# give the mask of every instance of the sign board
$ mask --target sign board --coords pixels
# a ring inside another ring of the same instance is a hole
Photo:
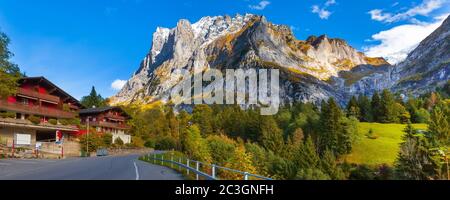
[[[15,144],[20,145],[31,145],[31,134],[15,134]]]
[[[57,132],[56,130],[56,142],[54,142],[58,145],[62,145],[64,142],[64,136],[62,132],[63,131],[58,130]]]
[[[37,142],[36,145],[36,150],[40,150],[42,146],[42,143],[41,142]]]

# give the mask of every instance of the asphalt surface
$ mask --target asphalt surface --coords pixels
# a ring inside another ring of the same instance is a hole
[[[165,167],[154,165],[144,162],[138,160],[139,155],[131,155],[127,156],[112,156],[104,157],[82,158],[76,158],[61,160],[0,160],[0,180],[184,180],[183,176],[171,169]]]

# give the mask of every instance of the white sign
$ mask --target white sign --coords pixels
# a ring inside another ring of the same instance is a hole
[[[29,134],[16,134],[15,143],[15,144],[20,145],[31,145],[31,135]]]
[[[41,149],[42,145],[42,143],[41,142],[37,142],[36,145],[36,149],[39,150]]]

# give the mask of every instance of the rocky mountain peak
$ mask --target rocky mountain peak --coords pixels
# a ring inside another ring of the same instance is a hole
[[[238,68],[274,68],[282,70],[281,91],[284,103],[291,103],[295,101],[310,102],[319,102],[330,97],[334,97],[341,102],[346,101],[349,96],[357,94],[369,94],[374,91],[386,88],[406,88],[400,84],[405,82],[403,78],[419,74],[428,77],[424,83],[433,83],[433,80],[441,80],[448,79],[450,49],[449,44],[449,20],[444,21],[444,25],[423,42],[409,57],[403,64],[393,67],[382,58],[371,58],[366,56],[352,47],[344,40],[323,35],[319,36],[311,36],[304,40],[297,39],[289,26],[272,24],[266,17],[250,14],[240,15],[233,16],[207,16],[194,23],[181,19],[174,28],[170,29],[159,27],[153,35],[153,43],[148,55],[144,58],[139,69],[120,92],[111,99],[113,103],[136,101],[150,102],[156,100],[167,100],[170,89],[178,83],[170,78],[174,69],[213,68],[217,69]]]

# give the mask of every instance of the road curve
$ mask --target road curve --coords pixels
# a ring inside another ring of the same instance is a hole
[[[0,180],[184,180],[183,176],[171,169],[165,167],[154,165],[144,162],[138,160],[139,155],[130,155],[128,156],[116,156],[85,158],[78,158],[62,160],[0,160]]]

